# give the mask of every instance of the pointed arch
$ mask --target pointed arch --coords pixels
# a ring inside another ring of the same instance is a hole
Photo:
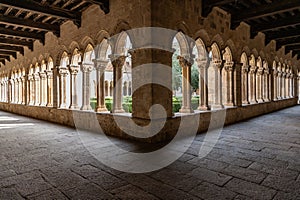
[[[211,41],[213,45],[215,43],[218,45],[219,49],[223,49],[225,46],[225,44],[223,38],[218,34],[214,36]]]

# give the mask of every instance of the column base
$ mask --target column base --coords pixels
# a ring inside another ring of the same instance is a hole
[[[250,102],[248,101],[242,101],[242,104],[250,104]]]
[[[122,109],[116,109],[111,112],[113,113],[124,113],[126,112]]]
[[[194,113],[194,111],[190,108],[183,108],[178,111],[181,113]]]
[[[68,107],[64,104],[63,104],[58,107],[61,109],[66,109]]]
[[[223,106],[229,107],[233,107],[235,105],[232,103],[227,103]]]
[[[72,105],[68,108],[70,109],[77,110],[79,109],[79,106],[77,105]]]
[[[258,99],[258,101],[256,102],[260,103],[264,103],[264,100],[262,99]]]
[[[38,106],[46,106],[46,103],[42,103]]]
[[[86,111],[91,110],[92,110],[92,107],[89,105],[85,105],[83,106],[82,106],[80,110],[88,110]]]
[[[97,107],[96,110],[96,112],[107,112],[108,111],[106,107]]]
[[[257,104],[259,102],[255,100],[253,100],[249,102],[251,103],[249,104]]]
[[[210,110],[209,106],[208,105],[206,106],[202,105],[198,107],[197,110],[204,111]]]
[[[48,104],[45,106],[49,107],[53,107],[53,104]]]
[[[263,99],[264,102],[270,102],[270,99]]]
[[[211,109],[223,109],[224,107],[224,105],[213,105],[212,104]]]

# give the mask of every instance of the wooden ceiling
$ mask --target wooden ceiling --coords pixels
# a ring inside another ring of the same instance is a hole
[[[203,16],[206,17],[211,11],[214,6],[218,7],[230,13],[232,17],[231,26],[234,29],[243,21],[250,25],[251,25],[251,36],[252,38],[256,36],[258,32],[263,32],[266,36],[266,45],[272,40],[275,40],[277,50],[283,46],[285,46],[286,53],[292,52],[293,56],[297,55],[300,59],[300,0],[203,0]]]
[[[99,5],[105,13],[109,13],[109,0],[0,0],[0,62],[5,64],[5,61],[10,61],[10,56],[16,58],[17,52],[24,54],[24,48],[25,46],[32,50],[34,41],[38,40],[44,43],[45,37],[45,33],[52,32],[59,37],[60,33],[60,25],[66,21],[69,20],[73,21],[77,26],[81,26],[81,15],[83,11],[93,4]]]

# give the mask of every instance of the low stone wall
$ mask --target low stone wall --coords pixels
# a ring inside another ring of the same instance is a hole
[[[238,107],[227,108],[224,110],[218,110],[201,112],[197,112],[187,115],[182,114],[177,114],[171,118],[166,119],[149,120],[139,119],[133,118],[128,114],[95,113],[95,112],[51,108],[47,107],[31,106],[20,105],[16,104],[0,103],[0,110],[18,114],[38,119],[87,130],[98,132],[103,132],[108,135],[124,138],[138,140],[151,143],[169,140],[177,134],[179,126],[188,135],[190,131],[197,131],[198,133],[206,131],[211,123],[215,123],[219,116],[226,113],[224,125],[230,124],[275,111],[292,106],[297,105],[297,98],[292,98],[275,101]],[[148,137],[151,132],[154,132],[159,129],[158,133],[150,137]],[[139,138],[134,137],[131,135],[138,135]],[[183,121],[186,123],[181,123]]]

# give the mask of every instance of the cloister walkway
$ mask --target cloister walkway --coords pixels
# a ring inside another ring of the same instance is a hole
[[[165,168],[154,172],[142,174],[130,174],[113,170],[97,161],[82,144],[80,138],[74,129],[46,122],[4,112],[0,112],[0,199],[153,199],[300,199],[300,105],[225,127],[217,144],[207,157],[201,159],[196,156],[205,134],[197,136],[191,148],[177,161]],[[153,145],[143,144],[111,138],[115,143],[125,149],[138,150],[152,149]],[[110,151],[110,147],[104,145],[101,151],[103,153]]]

